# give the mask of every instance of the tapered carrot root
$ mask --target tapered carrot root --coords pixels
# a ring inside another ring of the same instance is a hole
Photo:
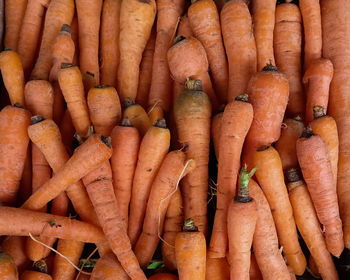
[[[91,275],[90,280],[112,280],[117,278],[119,280],[128,280],[130,279],[116,257],[113,253],[109,253],[99,258],[93,270]]]
[[[246,92],[248,83],[250,78],[257,70],[257,58],[256,45],[252,31],[252,20],[247,5],[241,1],[229,1],[224,6],[221,12],[221,22],[223,38],[228,58],[229,72],[227,101],[230,102],[237,96]]]
[[[314,60],[309,63],[309,67],[307,68],[303,78],[303,82],[306,86],[307,90],[307,98],[305,119],[307,123],[308,122],[312,121],[314,117],[313,110],[313,106],[322,106],[325,110],[325,114],[327,111],[329,96],[329,89],[331,81],[333,77],[333,71],[334,71],[332,62],[328,59],[320,58],[321,59]]]

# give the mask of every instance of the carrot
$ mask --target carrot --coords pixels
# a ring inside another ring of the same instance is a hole
[[[276,0],[252,0],[252,14],[254,29],[254,35],[256,43],[257,55],[257,70],[261,71],[264,66],[268,63],[275,65],[273,43],[273,34],[275,22],[275,14]]]
[[[152,126],[152,124],[144,108],[138,104],[134,103],[131,98],[126,98],[124,101],[124,106],[125,108],[123,112],[123,118],[128,118],[132,125],[133,126],[137,128],[139,132],[141,137],[143,137],[151,126]]]
[[[115,279],[122,280],[128,280],[130,279],[124,270],[116,257],[113,253],[109,253],[99,258],[92,272],[92,274],[90,280],[111,280]]]
[[[263,279],[271,280],[280,279],[290,280],[290,274],[278,247],[278,239],[274,221],[269,204],[263,192],[258,184],[254,180],[250,180],[249,188],[250,196],[256,201],[258,216],[253,239],[253,248],[255,257],[260,269]]]
[[[316,134],[320,135],[323,139],[326,142],[330,158],[332,171],[334,178],[335,183],[337,179],[338,169],[339,143],[337,125],[335,121],[332,117],[326,115],[323,107],[319,106],[314,106],[314,119],[309,125],[314,132]]]
[[[287,174],[289,196],[293,209],[295,220],[300,233],[310,251],[313,258],[320,272],[322,279],[338,279],[338,275],[330,254],[327,249],[326,243],[324,239],[313,203],[304,181],[302,180],[301,175],[296,169],[288,169]]]
[[[83,85],[84,85],[85,96],[87,96],[90,89],[98,85],[97,84],[94,74],[89,72],[87,72],[82,74]]]
[[[320,274],[317,266],[313,257],[311,256],[313,255],[310,255],[308,263],[308,267],[310,271],[309,271],[312,276],[316,278],[320,278]]]
[[[101,84],[109,85],[115,88],[117,87],[117,73],[119,61],[119,40],[120,12],[121,0],[116,1],[114,0],[108,0],[103,2],[101,18],[100,35],[100,53],[101,65],[100,69],[101,73]]]
[[[304,42],[305,40],[304,47],[304,70],[306,70],[314,59],[322,58],[322,36],[321,19],[320,0],[314,0],[310,1],[306,0],[299,0],[299,7],[301,12],[304,29]]]
[[[28,0],[13,0],[11,1],[5,1],[5,27],[4,46],[13,50],[17,50],[18,42],[20,36],[20,30],[27,5]]]
[[[201,82],[197,80],[189,80],[186,84],[186,88],[184,92],[180,94],[176,101],[174,108],[175,120],[180,144],[188,145],[186,152],[187,156],[194,159],[197,165],[196,169],[185,178],[182,183],[182,189],[184,201],[184,213],[185,219],[191,217],[198,226],[199,230],[206,236],[208,231],[207,212],[208,176],[209,149],[210,139],[210,128],[211,106],[208,96],[202,91]]]
[[[219,150],[220,138],[222,122],[224,108],[223,106],[222,110],[212,117],[211,126],[211,138],[213,142],[215,153],[217,159],[218,161],[219,155]]]
[[[35,271],[26,270],[26,271],[21,274],[20,279],[21,280],[52,280],[52,278],[49,274],[41,272]]]
[[[296,117],[292,119],[288,118],[283,121],[283,125],[281,131],[281,135],[276,143],[275,147],[278,152],[282,162],[283,171],[287,171],[288,169],[298,167],[298,161],[296,153],[296,141],[301,135],[304,129],[304,125],[300,117]]]
[[[61,28],[63,24],[70,24],[73,18],[74,12],[74,0],[51,0],[46,13],[44,26],[40,49],[37,60],[31,74],[31,79],[42,79],[47,80],[53,63],[52,58],[52,50],[54,41]]]
[[[350,169],[348,168],[350,161],[348,144],[349,140],[348,129],[350,122],[348,110],[348,96],[350,81],[346,78],[349,72],[348,67],[350,61],[350,57],[347,53],[348,47],[350,43],[350,37],[347,35],[350,31],[350,26],[344,21],[347,17],[347,12],[350,8],[350,3],[347,1],[331,1],[323,0],[321,3],[323,43],[323,57],[330,59],[334,67],[334,75],[330,87],[330,96],[328,109],[327,113],[335,119],[339,133],[339,151],[338,174],[337,184],[339,200],[340,215],[343,223],[344,239],[346,248],[350,248],[350,191],[348,181],[350,174]],[[335,20],[337,24],[334,25]]]
[[[21,62],[19,55],[15,52],[9,49],[5,50],[0,53],[0,68],[4,84],[9,96],[11,104],[13,105],[17,103],[24,106],[24,77],[23,70]]]
[[[25,244],[26,238],[21,236],[8,236],[1,244],[1,249],[5,252],[11,255],[12,258],[16,266],[19,273],[20,273],[25,270],[28,266],[30,262],[28,258],[25,253]]]
[[[185,153],[179,150],[170,152],[166,155],[152,184],[152,186],[147,203],[147,207],[143,224],[142,231],[135,245],[135,254],[140,264],[140,266],[144,268],[148,266],[157,247],[160,237],[163,233],[164,221],[166,213],[170,200],[171,195],[175,192],[180,180],[195,168],[195,162],[191,160],[186,161],[186,157]]]
[[[150,121],[152,125],[155,124],[158,119],[163,118],[164,118],[164,111],[160,105],[154,105],[149,109],[148,114]]]
[[[78,20],[77,13],[76,10],[70,26],[71,28],[71,36],[75,46],[75,51],[73,59],[73,64],[79,66],[79,34],[78,28],[79,30],[78,24]],[[80,274],[83,275],[85,274]]]
[[[254,255],[254,253],[252,253],[251,256],[251,261],[250,265],[249,276],[251,280],[261,280],[263,279],[258,264]]]
[[[321,136],[314,134],[311,128],[307,128],[303,133],[300,139],[299,138],[296,145],[297,149],[297,155],[304,179],[307,184],[319,221],[323,225],[325,234],[325,239],[329,252],[338,258],[344,249],[344,244],[342,226],[342,222],[339,216],[339,209],[337,196],[336,183],[334,179],[330,157],[327,145]]]
[[[23,203],[32,193],[32,168],[31,143],[29,143],[27,148],[27,152],[23,169],[22,176],[20,183],[20,187],[18,197],[18,201],[19,203]]]
[[[167,57],[171,74],[173,79],[175,83],[179,83],[184,85],[187,79],[193,77],[193,79],[198,79],[202,80],[203,86],[204,92],[207,93],[210,99],[213,109],[217,110],[219,106],[219,103],[215,94],[212,89],[212,87],[208,71],[209,66],[207,57],[206,52],[203,46],[200,41],[193,37],[184,38],[180,36],[175,39],[175,44],[168,50]],[[206,87],[204,87],[205,83]]]
[[[176,270],[177,268],[175,253],[175,240],[177,233],[181,231],[181,227],[183,223],[183,219],[182,198],[181,193],[179,187],[172,195],[169,202],[169,205],[166,212],[164,222],[163,233],[161,245],[162,258],[165,265],[170,271]]]
[[[89,113],[95,132],[107,137],[111,132],[115,125],[120,121],[121,117],[121,107],[119,97],[117,92],[115,88],[110,86],[103,86],[97,86],[89,90],[87,98]]]
[[[148,279],[151,280],[178,280],[178,277],[172,274],[166,273],[158,273],[153,275]]]
[[[223,7],[221,14],[221,23],[224,42],[228,59],[229,71],[227,102],[230,102],[237,96],[246,92],[249,80],[253,74],[255,74],[257,70],[257,55],[256,46],[253,33],[252,32],[252,19],[247,6],[243,1],[228,1]]]
[[[118,75],[117,79],[118,87],[118,92],[122,100],[129,97],[133,100],[135,100],[137,93],[139,77],[139,68],[143,52],[151,33],[152,26],[154,22],[156,11],[156,4],[154,0],[130,0],[126,1],[122,1],[120,13],[120,35],[119,39],[120,53],[120,62],[118,68]]]
[[[192,219],[187,219],[184,224],[182,232],[179,232],[176,237],[175,244],[175,249],[176,259],[178,267],[179,278],[185,280],[194,280],[205,279],[206,261],[206,246],[205,237],[202,232],[199,232]]]
[[[79,56],[80,68],[82,73],[89,72],[93,74],[96,80],[97,85],[100,81],[99,64],[99,34],[101,17],[101,13],[103,1],[101,0],[96,1],[88,0],[76,0],[76,6],[78,18],[79,36]],[[102,41],[101,45],[105,43]]]
[[[186,38],[189,37],[193,37],[194,35],[192,30],[191,27],[187,13],[181,17],[177,31],[177,36],[182,36]]]
[[[62,93],[67,104],[68,109],[71,115],[73,124],[78,134],[82,137],[86,137],[89,135],[90,125],[91,124],[88,111],[88,107],[86,102],[84,90],[81,73],[78,67],[71,64],[63,63],[59,72],[58,76],[58,80]]]
[[[10,254],[0,251],[0,278],[6,280],[17,280],[18,278],[18,273],[16,265]]]
[[[1,1],[0,2],[0,23],[1,21],[0,28],[0,48],[3,49],[4,30],[5,9],[5,5],[4,0],[3,0]]]
[[[158,104],[164,111],[168,112],[170,109],[172,100],[171,96],[172,80],[171,82],[169,67],[167,61],[167,52],[171,45],[176,33],[176,29],[181,15],[184,9],[184,0],[171,1],[167,0],[160,0],[156,2],[157,6],[157,34],[153,59],[151,83],[148,100],[148,105],[151,106]]]
[[[160,167],[163,160],[168,152],[170,143],[170,133],[166,126],[164,119],[160,119],[156,124],[152,126],[143,138],[140,145],[140,150],[139,150],[137,163],[133,180],[132,191],[130,203],[130,211],[128,225],[128,235],[133,246],[136,242],[140,235],[150,193],[153,181]]]
[[[238,95],[235,100],[227,104],[224,111],[221,123],[219,146],[219,154],[221,155],[218,161],[218,177],[217,206],[208,253],[209,257],[221,258],[225,257],[228,246],[227,229],[227,212],[232,199],[235,197],[237,176],[239,172],[241,153],[244,141],[253,120],[253,107],[248,101],[248,95]],[[237,273],[237,277],[243,276]]]
[[[229,280],[230,278],[230,274],[229,265],[227,262],[226,258],[211,258],[207,257],[206,264],[206,275],[205,279],[208,280]]]
[[[72,240],[59,240],[57,246],[57,251],[63,255],[70,259],[70,261],[76,265],[78,265],[80,257],[82,253],[85,244],[83,242]],[[60,256],[56,254],[54,260],[54,264],[53,269],[52,276],[54,280],[73,280],[75,276],[76,272],[75,268],[67,261]]]
[[[306,260],[300,247],[295,224],[292,207],[288,198],[288,194],[286,186],[285,186],[281,160],[276,150],[272,146],[263,147],[256,152],[255,151],[253,158],[254,164],[258,169],[256,173],[256,177],[269,203],[276,226],[279,242],[283,249],[284,256],[286,257],[288,263],[294,270],[295,274],[300,275],[304,273],[306,266]]]
[[[146,108],[148,103],[148,98],[151,84],[152,76],[152,70],[154,53],[155,47],[156,35],[156,31],[155,27],[153,27],[145,48],[143,52],[141,61],[140,66],[140,70],[137,94],[135,102],[140,105],[144,108]]]
[[[313,120],[313,106],[321,106],[327,111],[328,102],[329,96],[329,89],[331,81],[333,77],[333,66],[332,62],[328,59],[323,58],[319,58],[319,59],[311,61],[304,75],[303,79],[303,83],[306,85],[307,89],[306,117],[306,122],[309,122]]]
[[[0,112],[0,177],[2,180],[0,191],[0,202],[12,205],[16,203],[20,180],[21,178],[27,153],[27,148],[29,141],[27,131],[30,121],[30,112],[20,107],[7,105]]]
[[[68,110],[66,110],[63,117],[59,127],[60,129],[63,144],[64,144],[69,155],[72,154],[72,149],[73,139],[75,132],[75,131],[71,118],[70,114]]]
[[[275,17],[275,24],[273,42],[274,53],[278,69],[285,74],[289,81],[289,85],[290,91],[287,109],[288,114],[293,116],[304,113],[305,109],[305,95],[304,95],[301,81],[302,73],[301,58],[302,36],[302,26],[300,10],[297,5],[289,3],[284,3],[277,6]]]
[[[146,278],[131,247],[130,241],[127,234],[124,222],[119,214],[119,207],[115,197],[112,181],[112,171],[108,160],[103,162],[96,168],[83,177],[83,182],[86,188],[106,238],[114,254],[116,255],[122,266],[131,279],[139,280]]]

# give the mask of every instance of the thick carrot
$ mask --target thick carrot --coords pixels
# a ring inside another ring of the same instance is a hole
[[[250,195],[255,201],[257,205],[258,216],[253,239],[253,248],[255,257],[260,269],[263,279],[272,280],[279,279],[290,280],[289,272],[284,260],[278,247],[278,239],[274,221],[269,204],[263,192],[259,186],[254,180],[250,180],[249,191],[250,191]]]
[[[179,278],[173,274],[165,273],[158,273],[153,275],[148,279],[151,280],[178,280]]]
[[[206,260],[206,246],[205,237],[202,232],[198,231],[198,229],[195,225],[192,219],[187,219],[184,224],[183,231],[178,233],[176,237],[175,244],[175,249],[176,259],[178,267],[179,278],[183,280],[205,280]]]
[[[235,197],[236,189],[237,176],[239,172],[242,147],[246,136],[253,120],[253,107],[248,101],[248,95],[238,95],[235,100],[227,104],[224,111],[221,123],[219,146],[219,154],[221,155],[218,161],[218,174],[217,205],[208,254],[209,257],[224,258],[228,247],[227,230],[227,212],[232,199]]]
[[[104,235],[100,229],[93,225],[66,217],[49,214],[30,210],[4,206],[0,206],[0,229],[1,235],[28,236],[28,232],[35,236],[37,235],[54,237],[64,239],[70,239],[89,243],[91,242],[95,243],[104,240]]]
[[[114,254],[116,255],[122,266],[131,279],[135,280],[142,279],[147,280],[141,268],[133,251],[132,250],[129,238],[128,238],[124,222],[119,214],[119,207],[115,197],[112,181],[112,171],[108,160],[101,163],[100,165],[83,177],[83,182],[86,188],[106,238]]]
[[[139,79],[136,99],[136,103],[140,105],[144,108],[147,108],[149,92],[150,91],[152,76],[152,71],[154,52],[155,48],[156,34],[156,28],[154,27],[151,32],[150,38],[148,40],[145,48],[143,52],[140,67]]]
[[[101,0],[76,0],[76,6],[78,18],[79,36],[79,60],[80,68],[82,73],[88,72],[93,73],[98,85],[100,80],[99,65],[99,34],[101,17],[101,13],[103,1]]]
[[[230,102],[237,96],[246,92],[248,83],[250,78],[257,70],[257,56],[256,45],[252,31],[252,19],[247,6],[243,1],[229,1],[224,6],[221,12],[221,20],[222,32],[228,60],[229,70],[227,101]]]
[[[90,89],[88,93],[87,100],[91,121],[94,127],[94,132],[98,133],[106,137],[110,135],[112,130],[117,124],[121,118],[121,107],[119,97],[117,92],[115,88],[110,86],[105,86],[101,85]]]
[[[276,226],[279,242],[283,249],[284,256],[286,257],[288,263],[294,270],[295,274],[300,275],[304,273],[306,266],[306,260],[300,247],[295,223],[293,213],[292,207],[288,198],[288,194],[286,186],[285,186],[281,160],[276,150],[273,147],[270,146],[264,147],[255,152],[253,158],[254,164],[258,169],[256,173],[256,177],[269,203]]]
[[[350,190],[348,182],[350,175],[349,162],[350,164],[349,141],[349,128],[350,123],[349,112],[349,98],[350,80],[347,78],[350,72],[350,56],[347,52],[350,41],[350,26],[345,20],[347,17],[347,12],[350,8],[350,3],[347,1],[336,1],[323,0],[321,3],[323,42],[323,57],[330,59],[334,67],[334,75],[330,87],[330,96],[328,110],[328,114],[334,118],[338,126],[339,138],[339,152],[338,175],[337,186],[338,190],[340,214],[343,222],[344,240],[346,248],[350,248]]]
[[[90,280],[111,280],[115,279],[122,280],[128,280],[130,279],[126,272],[125,271],[116,257],[113,253],[108,253],[103,256],[99,259],[94,267]]]
[[[17,200],[17,193],[18,195],[20,181],[22,174],[27,153],[27,148],[29,141],[27,130],[30,123],[30,112],[22,108],[8,105],[0,111],[0,177],[2,181],[0,189],[0,202],[8,204],[15,204]]]
[[[177,268],[175,253],[175,239],[178,232],[181,232],[181,227],[183,223],[183,206],[181,193],[179,187],[172,195],[170,199],[169,205],[165,215],[162,240],[161,245],[162,258],[166,267],[171,271],[176,270]]]
[[[6,280],[17,280],[18,278],[18,273],[16,265],[10,254],[0,251],[0,278]]]
[[[28,266],[30,262],[28,258],[25,253],[25,246],[26,238],[21,236],[8,236],[1,244],[1,249],[5,252],[9,254],[10,254],[14,261],[18,271],[20,273],[25,270]]]
[[[197,80],[189,80],[186,84],[186,88],[184,92],[180,94],[176,101],[174,109],[175,119],[180,144],[188,145],[186,152],[187,156],[194,159],[197,165],[196,169],[183,179],[182,185],[182,189],[184,201],[184,214],[185,218],[192,218],[198,226],[199,230],[206,236],[208,231],[207,212],[208,176],[209,149],[210,139],[211,105],[208,96],[202,91],[201,82]]]
[[[182,15],[184,8],[184,0],[178,0],[174,1],[166,0],[159,0],[155,3],[157,4],[157,33],[154,52],[152,70],[152,77],[150,90],[148,100],[148,105],[152,106],[156,104],[160,105],[164,111],[168,112],[171,108],[172,94],[171,96],[172,83],[169,68],[167,61],[167,52],[171,45],[176,33],[176,29],[181,15]]]
[[[262,275],[257,262],[255,256],[253,252],[251,255],[251,260],[249,274],[250,280],[263,280]]]
[[[284,3],[277,6],[275,16],[275,24],[273,42],[274,53],[278,70],[285,74],[289,81],[289,86],[290,90],[289,99],[287,107],[287,111],[291,116],[300,115],[305,111],[305,98],[301,81],[302,73],[301,57],[302,39],[302,26],[300,10],[297,5],[289,3]]]
[[[314,59],[322,58],[322,36],[321,19],[320,0],[299,0],[299,7],[301,12],[304,29],[304,70],[306,70]]]
[[[4,84],[9,96],[11,104],[13,105],[17,103],[24,106],[24,77],[23,70],[20,58],[16,52],[9,49],[7,51],[6,49],[0,53],[0,68]]]
[[[118,92],[122,100],[128,97],[135,100],[137,93],[139,77],[139,67],[141,62],[142,54],[144,50],[151,33],[152,26],[154,22],[156,11],[156,5],[155,0],[128,0],[123,2],[122,0],[120,14],[120,35],[119,39],[120,53],[120,61],[118,69],[118,75],[117,79],[118,85]]]
[[[326,244],[329,251],[334,256],[339,257],[344,248],[344,244],[342,226],[342,222],[339,216],[339,210],[336,185],[333,174],[328,148],[326,143],[321,136],[314,134],[311,128],[307,128],[303,133],[301,138],[297,142],[297,156],[305,181],[306,182],[319,220],[324,227]]]
[[[43,79],[47,80],[53,63],[52,58],[52,50],[55,39],[61,28],[63,24],[70,24],[73,18],[74,12],[74,0],[51,0],[46,13],[44,26],[42,38],[40,48],[39,54],[35,65],[31,74],[31,79]]]
[[[337,125],[335,121],[332,117],[326,115],[323,107],[319,106],[314,106],[314,120],[310,122],[309,126],[310,126],[314,133],[320,135],[323,139],[326,142],[330,158],[333,176],[336,183],[338,171],[339,142]]]
[[[252,0],[252,13],[254,28],[253,30],[256,43],[257,53],[257,70],[261,71],[264,66],[268,63],[275,65],[273,45],[273,34],[275,23],[275,14],[276,0]]]
[[[101,18],[100,37],[100,54],[101,64],[100,68],[101,74],[101,84],[113,86],[115,89],[117,86],[117,73],[119,61],[119,52],[120,12],[121,0],[107,0],[103,2]]]
[[[179,150],[169,152],[164,159],[156,176],[154,179],[147,204],[147,207],[143,224],[142,231],[135,245],[135,254],[142,268],[147,267],[158,245],[160,237],[163,233],[164,221],[166,213],[172,193],[176,190],[181,179],[189,173],[195,168],[195,162],[191,159],[187,161],[185,153]]]
[[[59,240],[57,246],[57,251],[68,258],[70,261],[76,265],[78,265],[83,249],[85,244],[83,242],[72,240]],[[52,274],[53,280],[72,280],[75,278],[76,270],[69,262],[60,256],[56,254],[54,260],[53,270]]]
[[[226,259],[227,258],[211,258],[207,257],[206,264],[206,275],[205,279],[208,280],[229,280],[230,278],[230,271],[229,269],[230,267]]]
[[[330,254],[328,251],[313,204],[305,182],[302,180],[301,175],[296,169],[289,169],[287,173],[289,196],[293,209],[295,220],[300,233],[307,246],[308,247],[321,275],[322,279],[338,279],[338,275]]]
[[[128,225],[128,235],[133,246],[135,244],[140,235],[150,193],[153,181],[159,169],[164,158],[168,152],[170,144],[170,134],[169,129],[166,128],[165,120],[161,119],[153,126],[149,130],[143,138],[141,142],[137,163],[133,180],[132,191],[130,205],[130,211]]]
[[[132,125],[132,126],[136,127],[139,132],[141,137],[143,137],[147,132],[152,125],[148,115],[143,107],[138,104],[134,103],[131,98],[126,98],[124,101],[124,106],[125,108],[123,112],[123,118],[128,118]]]
[[[168,50],[167,57],[171,74],[173,79],[175,83],[179,83],[184,85],[188,78],[195,76],[200,77],[199,79],[203,80],[203,88],[204,92],[207,93],[210,98],[211,103],[214,110],[217,110],[219,106],[219,103],[215,94],[211,88],[212,87],[208,71],[209,66],[207,57],[206,52],[203,46],[200,41],[193,37],[184,38],[180,36],[175,39],[175,44]],[[204,87],[205,82],[207,87]]]
[[[20,30],[27,5],[28,0],[14,0],[10,1],[5,1],[5,27],[4,46],[12,49],[17,51],[18,41],[20,37]]]
[[[300,117],[296,117],[292,119],[286,119],[283,121],[283,125],[281,129],[281,135],[276,143],[275,147],[278,152],[282,162],[283,171],[287,171],[288,169],[298,167],[298,161],[296,153],[296,141],[301,135],[304,129],[304,125]]]
[[[307,92],[307,100],[305,114],[305,119],[307,123],[313,120],[313,106],[321,106],[327,111],[328,102],[329,98],[329,89],[331,81],[333,77],[333,71],[334,71],[332,62],[328,59],[323,58],[319,58],[319,59],[311,61],[308,68],[307,68],[303,78],[303,82],[306,86]]]
[[[131,197],[133,180],[136,167],[140,143],[140,137],[136,128],[131,126],[129,119],[123,119],[122,123],[114,128],[111,133],[111,143],[113,152],[110,160],[111,164],[114,190],[119,208],[120,215],[125,223],[125,227],[127,230],[128,226],[129,206]]]
[[[82,137],[87,137],[89,133],[91,121],[90,123],[88,108],[85,96],[81,73],[78,67],[70,64],[63,63],[59,72],[58,76],[58,80],[62,93],[67,104],[68,109],[71,115],[73,124],[78,134]]]
[[[19,279],[22,280],[52,280],[52,278],[49,274],[37,271],[25,270],[21,275]]]

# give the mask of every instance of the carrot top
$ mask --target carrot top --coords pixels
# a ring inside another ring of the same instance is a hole
[[[305,128],[300,138],[309,138],[313,136],[314,135],[315,135],[311,127],[306,127],[308,128]]]
[[[235,99],[236,101],[247,102],[248,102],[248,94],[242,94],[238,95]]]
[[[274,72],[278,72],[278,70],[277,66],[273,65],[271,62],[267,64],[266,65],[262,70],[264,72],[272,71]]]
[[[184,232],[198,232],[198,228],[194,223],[194,222],[192,218],[189,218],[185,220],[182,230]]]
[[[315,119],[323,117],[326,115],[325,110],[325,108],[321,106],[316,105],[314,106],[313,107],[313,111],[314,117]]]
[[[239,179],[240,184],[238,194],[234,199],[236,202],[245,203],[249,202],[251,201],[251,197],[249,195],[249,183],[250,179],[254,174],[257,170],[259,168],[253,168],[249,173],[248,171],[246,163],[245,166],[241,169]]]

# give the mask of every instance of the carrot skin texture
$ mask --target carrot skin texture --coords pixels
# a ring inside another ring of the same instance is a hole
[[[177,31],[177,36],[182,36],[187,38],[188,37],[193,37],[194,35],[192,30],[191,27],[187,13],[181,17]]]
[[[20,280],[35,280],[33,279],[40,280],[52,280],[52,277],[49,275],[45,273],[36,271],[27,270],[23,272],[20,277]]]
[[[215,153],[217,160],[219,159],[220,140],[221,128],[222,124],[223,112],[220,112],[218,113],[212,117],[211,126],[211,138],[213,142]]]
[[[90,280],[112,280],[117,278],[119,280],[128,280],[130,279],[116,257],[113,253],[108,253],[101,257],[97,262],[93,270],[91,275]]]
[[[0,252],[0,278],[6,280],[17,280],[18,278],[18,273],[16,265],[10,254],[2,252]]]
[[[211,258],[207,257],[206,264],[206,280],[229,280],[230,278],[230,274],[229,265],[226,259],[227,258]]]
[[[251,280],[261,280],[263,279],[258,264],[254,255],[254,253],[252,253],[251,256],[251,261],[249,273],[249,276]]]
[[[153,275],[148,279],[151,280],[178,280],[178,277],[172,274],[166,273],[158,273]]]
[[[1,244],[1,245],[3,252],[9,253],[14,261],[18,271],[20,273],[25,270],[28,266],[30,262],[28,258],[25,253],[25,246],[26,238],[22,236],[8,236]]]

